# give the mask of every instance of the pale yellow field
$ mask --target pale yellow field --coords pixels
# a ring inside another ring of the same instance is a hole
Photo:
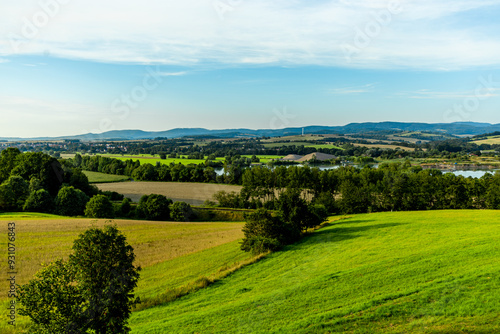
[[[137,202],[142,195],[157,194],[163,195],[175,201],[183,201],[193,205],[202,205],[205,200],[213,200],[213,196],[217,191],[235,192],[239,193],[242,187],[240,186],[218,184],[200,183],[163,182],[122,182],[120,183],[112,183],[94,184],[100,189],[104,191],[115,191],[124,195]]]
[[[129,243],[133,246],[136,257],[136,264],[144,268],[152,266],[158,263],[234,241],[243,238],[242,227],[244,223],[213,223],[134,221],[130,220],[114,220],[113,222],[125,235]],[[0,248],[2,252],[2,271],[0,287],[0,300],[7,298],[8,287],[7,276],[8,271],[6,259],[7,255],[7,223],[15,221],[16,227],[15,255],[16,259],[16,284],[25,284],[36,272],[42,268],[42,263],[46,264],[54,260],[61,258],[67,259],[72,250],[73,241],[83,232],[91,226],[102,227],[107,220],[75,219],[76,218],[11,220],[0,218],[0,223],[4,228],[4,237],[0,239]]]

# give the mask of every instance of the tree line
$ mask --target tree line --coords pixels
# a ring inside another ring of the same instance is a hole
[[[330,214],[343,214],[388,211],[428,210],[447,209],[500,209],[500,173],[487,174],[481,178],[467,178],[433,169],[423,169],[419,166],[413,166],[408,162],[402,163],[383,164],[376,168],[340,167],[336,169],[322,171],[317,168],[291,166],[287,168],[282,166],[272,169],[261,167],[246,169],[242,176],[243,189],[240,194],[218,193],[218,199],[222,205],[233,207],[274,209],[278,207],[279,197],[289,189],[297,189],[301,191],[302,196],[314,204],[323,205]]]
[[[162,195],[144,195],[140,200],[137,206],[132,205],[131,200],[115,192],[101,191],[89,183],[87,176],[75,165],[74,161],[58,160],[42,152],[32,152],[22,153],[16,148],[9,148],[0,152],[0,211],[11,212],[18,212],[23,211],[30,212],[51,213],[66,216],[86,216],[90,218],[133,218],[155,220],[170,220],[183,221],[193,219],[195,214],[189,204],[182,202],[174,202]]]

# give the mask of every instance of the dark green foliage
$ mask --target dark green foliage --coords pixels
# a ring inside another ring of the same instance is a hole
[[[82,305],[84,301],[80,291],[80,287],[74,284],[76,272],[76,268],[69,265],[62,260],[57,260],[36,273],[33,279],[23,286],[19,286],[17,290],[20,303],[19,312],[20,315],[28,316],[32,322],[30,333],[87,333],[83,328],[85,321],[82,315]]]
[[[32,151],[18,156],[18,163],[11,173],[11,175],[17,175],[26,180],[31,180],[31,178],[39,178],[43,188],[47,190],[53,197],[57,194],[59,189],[63,183],[69,181],[64,179],[65,175],[64,171],[60,163],[54,158],[46,154],[39,152],[33,153]]]
[[[97,333],[128,333],[127,320],[131,313],[131,307],[138,302],[132,293],[138,282],[140,269],[133,265],[135,255],[131,246],[126,242],[126,238],[116,227],[106,226],[103,230],[95,228],[89,229],[74,242],[73,249],[74,253],[69,258],[69,265],[78,269],[76,273],[76,280],[85,303],[83,315],[88,320],[88,328],[93,330]]]
[[[0,152],[0,184],[9,178],[11,172],[18,163],[18,158],[22,153],[16,148],[8,148]]]
[[[156,170],[154,166],[150,164],[146,163],[141,165],[133,171],[132,175],[131,175],[135,180],[146,181],[154,181],[158,178]]]
[[[170,216],[170,212],[169,205],[172,204],[172,200],[166,198],[165,196],[157,194],[151,194],[142,196],[139,202],[137,207],[137,211],[140,217],[150,220],[169,220]]]
[[[316,206],[309,204],[302,198],[300,189],[295,189],[289,188],[281,194],[277,202],[277,208],[282,219],[291,226],[291,233],[289,237],[288,243],[292,242],[300,238],[300,234],[304,231],[308,229],[319,225],[326,219],[327,215],[323,206]]]
[[[302,233],[308,229],[319,225],[325,221],[328,214],[323,205],[315,205],[309,204],[302,198],[300,189],[296,189],[290,188],[282,193],[277,201],[278,214],[274,216],[264,208],[257,209],[254,213],[246,215],[246,223],[243,229],[245,236],[241,248],[242,250],[257,253],[265,251],[273,251],[278,249],[282,246],[296,242],[301,237]]]
[[[103,195],[95,195],[87,202],[85,210],[85,216],[92,218],[114,218],[115,214],[114,207],[112,203],[107,196]]]
[[[44,189],[40,189],[35,191],[31,192],[24,205],[23,210],[29,212],[52,213],[55,208],[55,204],[53,199],[48,192]]]
[[[91,197],[97,194],[97,189],[93,186],[89,184],[89,181],[87,176],[83,173],[81,169],[77,168],[73,168],[72,167],[71,172],[69,179],[69,185],[81,190],[88,196]]]
[[[29,183],[29,189],[30,193],[34,192],[38,190],[43,189],[42,185],[40,180],[36,178],[31,178],[31,179]]]
[[[67,263],[60,260],[53,263],[35,275],[35,278],[18,289],[18,299],[20,303],[19,313],[30,317],[33,325],[29,333],[95,333],[100,334],[123,333],[129,333],[128,320],[131,313],[131,307],[140,301],[134,297],[133,291],[137,285],[140,268],[133,266],[135,257],[133,249],[127,242],[122,233],[118,231],[116,227],[106,226],[103,230],[96,228],[90,229],[80,235],[73,245],[73,252]]]
[[[115,191],[103,191],[102,194],[106,196],[112,201],[120,201],[124,199],[124,195],[119,193]]]
[[[243,229],[245,237],[242,242],[241,249],[248,252],[252,252],[256,254],[266,251],[275,251],[287,243],[289,228],[280,217],[273,216],[269,211],[261,207],[254,212],[246,215],[246,223]]]
[[[89,199],[87,195],[82,191],[71,186],[67,186],[61,188],[57,195],[55,199],[56,209],[57,214],[62,215],[68,216],[72,216],[83,215],[87,203]]]
[[[131,212],[131,199],[129,198],[124,198],[117,211],[117,215],[121,217],[129,217]]]
[[[214,200],[218,201],[220,207],[237,208],[245,208],[245,201],[243,197],[235,192],[232,192],[228,193],[224,191],[219,191],[213,195]]]
[[[194,213],[191,206],[188,203],[184,202],[177,202],[173,203],[170,210],[170,214],[171,218],[175,221],[189,221],[193,219]]]
[[[21,211],[27,198],[29,194],[29,185],[24,179],[19,176],[11,176],[4,182],[0,186],[0,209],[6,211]]]

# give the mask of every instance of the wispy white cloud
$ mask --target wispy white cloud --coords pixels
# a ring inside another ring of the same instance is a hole
[[[70,2],[48,16],[47,23],[39,27],[26,27],[36,14],[44,11],[35,0],[19,2],[5,2],[0,5],[0,55],[4,57],[15,54],[42,54],[46,51],[55,56],[105,62],[150,63],[194,66],[217,65],[313,65],[364,68],[413,68],[439,70],[451,70],[479,66],[500,66],[500,44],[497,37],[498,23],[486,20],[466,21],[462,15],[472,10],[486,13],[500,4],[499,0],[399,0],[357,0],[307,1],[264,0],[224,2],[227,6],[217,9],[215,0],[151,0],[143,4],[128,0]],[[346,57],[346,44],[357,50],[351,57]],[[394,2],[399,4],[397,11],[390,11]]]
[[[179,72],[159,72],[158,75],[161,76],[166,76],[164,77],[173,76],[183,76],[188,74],[189,73],[185,71],[181,71]]]
[[[477,98],[481,99],[500,96],[500,88],[487,88],[489,89],[484,89],[478,92],[473,91],[461,92],[453,92],[433,91],[424,89],[413,92],[404,93],[399,95],[405,95],[410,98],[417,99],[446,99],[469,98]]]
[[[375,85],[376,84],[370,84],[360,86],[346,87],[328,89],[328,94],[335,95],[343,95],[358,94],[372,92]]]

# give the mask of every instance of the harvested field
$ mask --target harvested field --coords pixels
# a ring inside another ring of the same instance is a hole
[[[142,195],[157,194],[163,195],[175,201],[183,201],[193,205],[201,205],[207,200],[213,200],[213,196],[217,191],[235,192],[239,193],[242,187],[240,186],[218,184],[202,183],[161,182],[122,182],[120,183],[114,183],[94,184],[100,189],[104,191],[115,191],[122,194],[136,202],[138,201]]]
[[[194,223],[121,220],[112,221],[125,235],[129,243],[133,246],[136,257],[136,264],[142,267],[147,268],[159,263],[235,241],[243,237],[242,229],[243,223]],[[67,259],[74,241],[78,235],[92,226],[103,227],[107,220],[101,220],[66,218],[61,217],[56,219],[29,219],[25,220],[1,219],[6,225],[7,221],[16,223],[16,284],[26,284],[43,265],[60,258]],[[0,286],[0,300],[5,300],[8,289],[6,279],[2,279]],[[3,248],[7,250],[7,239],[0,243]],[[4,260],[7,256],[5,251]]]

